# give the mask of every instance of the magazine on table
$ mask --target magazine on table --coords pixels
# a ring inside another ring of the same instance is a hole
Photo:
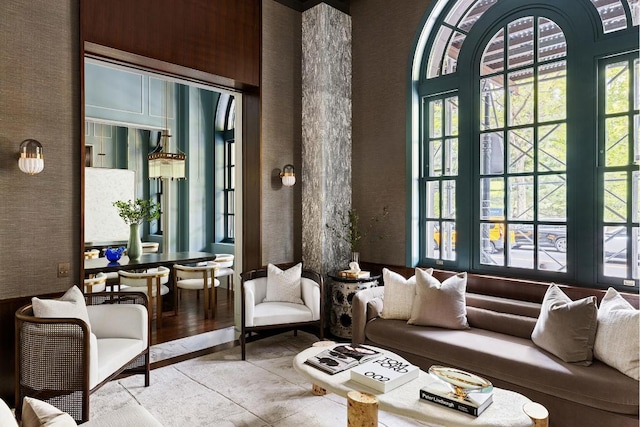
[[[351,370],[351,379],[381,392],[385,393],[406,383],[414,379],[418,378],[420,370],[418,366],[413,365],[404,359],[396,355],[388,355],[366,362],[356,367]]]
[[[350,345],[345,344],[325,349],[316,355],[307,359],[306,363],[332,375],[376,358],[381,355],[381,352],[362,345]]]

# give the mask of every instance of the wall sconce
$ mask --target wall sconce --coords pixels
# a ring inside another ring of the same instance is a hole
[[[44,168],[43,147],[39,141],[32,139],[25,139],[20,145],[20,155],[18,164],[21,171],[30,175],[34,175],[40,173]]]
[[[283,167],[282,173],[281,171],[280,176],[282,180],[282,184],[285,186],[289,187],[294,185],[296,181],[295,174],[294,166],[290,164],[288,164]]]

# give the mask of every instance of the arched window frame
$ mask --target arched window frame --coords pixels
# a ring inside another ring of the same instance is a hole
[[[455,6],[465,2],[467,8],[458,15],[463,17],[473,2],[461,0],[452,4],[444,1],[435,2],[425,16],[415,46],[415,56],[410,68],[409,116],[407,161],[409,182],[407,218],[409,234],[407,238],[407,264],[420,265],[501,275],[555,280],[586,286],[604,287],[612,284],[619,288],[630,283],[620,280],[615,283],[601,275],[597,265],[602,253],[602,238],[597,238],[597,229],[603,225],[599,210],[603,195],[598,183],[596,169],[575,167],[581,163],[597,164],[598,129],[599,113],[595,95],[598,89],[598,65],[607,57],[638,49],[637,1],[633,0],[630,5],[622,0],[626,20],[629,24],[626,29],[610,32],[604,32],[605,25],[595,5],[590,0],[552,1],[488,1],[491,5],[464,37],[464,44],[459,53],[456,70],[427,78],[429,69],[435,63],[429,54],[441,27],[450,27],[449,34],[454,35],[458,28],[445,20]],[[478,252],[472,249],[477,246],[479,198],[475,189],[478,173],[477,159],[479,150],[476,144],[472,147],[469,141],[476,141],[478,133],[472,116],[478,113],[470,106],[478,89],[478,67],[484,44],[489,40],[496,28],[519,17],[533,14],[544,16],[551,19],[563,28],[569,45],[568,70],[580,70],[580,78],[568,76],[567,83],[568,150],[569,178],[567,231],[573,238],[567,254],[568,272],[560,275],[543,271],[523,271],[511,268],[492,268],[480,264]],[[456,196],[457,206],[455,222],[457,237],[455,259],[424,257],[432,243],[427,237],[425,198],[425,169],[429,161],[429,153],[423,141],[429,141],[429,130],[426,124],[425,113],[429,100],[451,96],[460,97],[459,139],[459,175],[456,179]],[[595,94],[589,103],[569,93],[590,93]],[[588,141],[587,154],[575,148],[577,140]],[[588,193],[598,192],[599,196],[580,201]],[[630,224],[637,228],[637,217]],[[636,276],[633,283],[637,290],[638,281]],[[577,126],[582,121],[588,126]],[[472,64],[463,67],[459,64]]]

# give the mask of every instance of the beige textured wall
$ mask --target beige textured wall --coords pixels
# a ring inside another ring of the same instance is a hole
[[[59,292],[78,282],[81,258],[80,249],[80,105],[79,30],[78,0],[29,0],[28,5],[22,0],[3,0],[0,4],[0,293],[0,299]],[[37,176],[29,176],[19,171],[17,163],[19,143],[28,137],[42,142],[45,159],[45,170]],[[71,262],[71,275],[67,278],[57,278],[57,265],[61,262]]]
[[[262,35],[261,118],[262,148],[262,264],[299,261],[301,257],[301,145],[301,14],[273,0],[263,0],[262,7],[263,30]],[[283,187],[277,173],[286,163],[292,163],[296,169],[297,183],[292,187]]]
[[[406,144],[408,71],[410,54],[419,25],[430,4],[430,0],[406,0],[394,2],[392,8],[388,0],[351,0],[351,11],[353,27],[353,141],[352,164],[353,207],[357,209],[363,221],[381,212],[384,205],[388,206],[390,213],[387,219],[371,232],[361,251],[361,260],[396,265],[405,265],[406,219],[407,200],[406,193]],[[382,241],[376,238],[379,234],[385,235]]]

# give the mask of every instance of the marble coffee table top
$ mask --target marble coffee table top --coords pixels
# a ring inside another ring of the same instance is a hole
[[[297,354],[292,365],[296,371],[312,383],[324,388],[328,391],[346,398],[348,392],[356,390],[373,394],[378,398],[379,409],[409,417],[437,425],[452,427],[480,426],[485,427],[532,427],[534,424],[530,417],[526,415],[522,408],[526,403],[531,402],[527,397],[515,392],[494,387],[493,394],[493,402],[480,416],[476,417],[431,403],[420,400],[419,391],[426,384],[429,374],[421,370],[418,378],[386,393],[379,392],[364,385],[351,380],[349,369],[331,376],[305,363],[308,358],[322,351],[328,347],[311,347]],[[391,352],[374,347],[369,346],[390,355],[396,356]]]

